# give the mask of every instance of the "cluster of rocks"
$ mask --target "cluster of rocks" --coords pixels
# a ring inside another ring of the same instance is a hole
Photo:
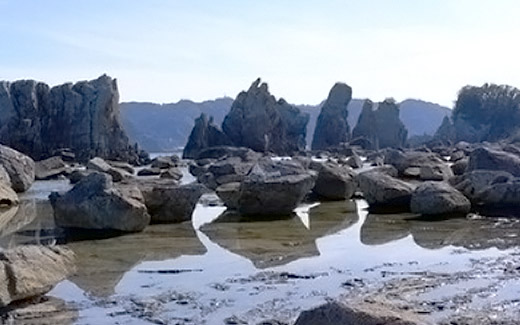
[[[306,126],[309,120],[309,115],[301,112],[298,108],[289,104],[283,99],[276,100],[269,92],[267,84],[257,79],[248,90],[239,94],[233,103],[230,111],[226,116],[222,124],[222,130],[212,123],[212,119],[208,120],[204,114],[197,119],[183,153],[184,158],[198,158],[198,152],[209,147],[225,145],[231,145],[239,147],[246,147],[259,152],[271,152],[281,155],[289,155],[305,149]]]
[[[97,156],[107,159],[127,161],[134,163],[143,163],[147,158],[147,154],[138,150],[137,146],[130,144],[119,120],[119,95],[116,80],[104,75],[92,81],[83,81],[75,84],[69,83],[50,88],[47,84],[31,80],[24,80],[12,82],[0,82],[0,142],[24,153],[37,160],[45,159],[63,152],[79,161],[84,161]]]
[[[196,120],[183,154],[183,158],[198,159],[200,151],[208,148],[222,146],[246,147],[258,152],[275,154],[281,156],[290,156],[304,151],[306,147],[306,128],[309,121],[309,115],[290,105],[283,99],[277,100],[269,93],[267,85],[258,79],[251,86],[248,91],[240,93],[234,101],[230,111],[223,121],[221,129],[203,114]],[[404,147],[407,139],[407,131],[399,116],[399,108],[393,99],[384,100],[374,111],[372,102],[367,100],[353,133],[354,139],[351,139],[351,132],[348,122],[348,105],[352,98],[352,88],[343,83],[336,83],[332,88],[319,114],[312,142],[312,150],[335,150],[349,144],[359,146],[365,149],[394,148]]]

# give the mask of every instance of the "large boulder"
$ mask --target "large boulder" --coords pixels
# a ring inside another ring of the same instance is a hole
[[[0,252],[0,307],[6,306],[13,302],[27,299],[39,296],[48,292],[57,284],[63,280],[75,270],[74,253],[64,247],[20,246],[16,248]]]
[[[323,106],[319,115],[317,121],[312,143],[312,150],[322,150],[347,142],[350,138],[350,128],[347,120],[348,114],[347,107],[352,98],[352,88],[343,83],[336,83],[330,91],[327,99]]]
[[[241,215],[248,216],[285,216],[290,215],[307,194],[314,186],[316,175],[314,171],[307,171],[298,163],[287,161],[281,161],[277,162],[264,160],[256,164],[241,184],[237,210]]]
[[[47,180],[57,178],[57,177],[68,173],[69,171],[68,167],[60,156],[56,156],[43,160],[35,162],[35,180]]]
[[[142,188],[142,191],[146,206],[151,217],[151,222],[156,223],[177,223],[191,220],[192,214],[199,199],[204,192],[204,187],[199,184],[189,184],[180,186],[174,185],[162,185],[158,184],[147,189]]]
[[[302,312],[299,316],[294,325],[381,325],[425,325],[429,323],[409,313],[402,310],[393,310],[389,307],[383,304],[375,303],[358,302],[348,305],[338,302],[329,302],[321,306],[308,310]]]
[[[187,143],[183,151],[183,159],[193,159],[197,158],[199,152],[203,149],[210,147],[232,145],[232,143],[224,132],[217,126],[213,124],[213,118],[208,119],[206,115],[203,113],[195,120],[195,124],[192,130]]]
[[[222,128],[224,132],[235,146],[247,147],[259,152],[272,152],[279,155],[289,155],[305,149],[306,127],[309,120],[309,115],[301,112],[298,108],[289,104],[283,99],[276,100],[269,92],[267,84],[258,79],[251,86],[247,92],[241,92],[234,101],[230,111],[223,121]]]
[[[7,172],[9,176],[12,188],[17,192],[23,192],[29,189],[35,179],[35,162],[29,157],[13,149],[3,145],[0,145],[0,164]]]
[[[394,166],[398,171],[400,175],[405,175],[405,170],[412,168],[417,168],[418,172],[419,177],[421,173],[421,168],[427,166],[441,166],[446,165],[447,168],[446,163],[442,160],[438,154],[433,153],[429,152],[415,151],[405,151],[393,149],[388,149],[384,151],[384,163],[390,165]],[[450,175],[451,171],[444,171]],[[446,177],[450,177],[447,174]]]
[[[470,201],[460,192],[445,182],[440,182],[428,181],[419,185],[412,194],[410,204],[410,208],[411,212],[423,215],[449,215],[465,214],[469,212],[471,207]]]
[[[318,170],[318,174],[313,191],[317,195],[327,200],[339,200],[350,199],[353,195],[357,187],[354,177],[355,175],[350,167],[330,162],[322,163]]]
[[[467,171],[482,170],[492,170],[508,172],[515,176],[520,176],[520,157],[516,154],[484,147],[481,147],[476,149],[470,154],[467,169]]]
[[[64,194],[54,192],[49,196],[54,212],[54,217],[56,225],[63,228],[78,228],[100,230],[112,230],[128,232],[134,232],[143,230],[150,223],[150,216],[147,211],[141,192],[135,188],[123,191],[113,186],[111,176],[103,173],[92,173],[79,181],[71,190]],[[132,192],[132,196],[127,194]]]
[[[357,175],[356,179],[359,189],[370,206],[370,207],[374,209],[387,207],[408,210],[412,192],[414,191],[415,186],[401,180],[397,179],[382,172],[376,171],[367,171]]]
[[[0,82],[0,142],[16,149],[28,155],[37,160],[45,159],[66,148],[72,152],[78,160],[85,161],[96,156],[109,159],[138,162],[141,158],[137,148],[131,145],[119,120],[119,94],[116,80],[104,75],[92,81],[83,81],[75,84],[69,83],[50,88],[47,84],[30,80],[22,80],[11,83],[7,82]]]

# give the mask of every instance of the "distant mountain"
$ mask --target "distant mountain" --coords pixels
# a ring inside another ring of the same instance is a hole
[[[188,100],[182,100],[176,103],[168,104],[159,104],[144,102],[135,102],[121,103],[120,108],[121,121],[129,137],[133,142],[137,142],[144,149],[149,152],[173,151],[185,145],[194,124],[194,120],[203,113],[213,117],[216,124],[220,126],[225,116],[229,112],[233,99],[228,97],[198,103]]]
[[[133,142],[139,143],[142,148],[150,152],[172,151],[185,145],[194,124],[194,120],[202,113],[213,116],[215,123],[220,126],[225,116],[229,111],[233,102],[232,98],[226,97],[199,103],[188,100],[184,100],[171,104],[160,104],[137,102],[121,103],[121,121],[128,135]],[[414,99],[409,99],[400,103],[400,117],[408,130],[408,136],[433,135],[442,122],[443,118],[451,115],[451,109],[436,104]],[[316,124],[323,102],[318,105],[298,105],[300,109],[311,116],[307,128],[307,144],[310,145]],[[349,111],[348,120],[351,130],[356,125],[364,100],[358,99],[353,99],[348,106]]]

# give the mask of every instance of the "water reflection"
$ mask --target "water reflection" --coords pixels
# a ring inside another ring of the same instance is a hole
[[[57,235],[57,231],[54,224],[52,208],[48,201],[30,200],[28,201],[22,201],[19,206],[6,210],[0,211],[0,247],[5,249],[14,247],[19,245],[30,244],[48,244],[54,242]]]
[[[76,253],[78,272],[69,279],[87,292],[99,296],[106,296],[114,293],[114,289],[125,273],[141,262],[146,261],[156,261],[176,258],[182,255],[203,255],[206,251],[204,245],[200,242],[191,223],[167,225],[150,225],[143,232],[105,239],[97,240],[89,240],[69,243],[68,247]]]
[[[473,218],[458,218],[427,220],[423,220],[412,214],[392,214],[384,215],[368,214],[360,231],[360,241],[367,245],[380,245],[401,239],[410,235],[418,246],[428,249],[438,249],[448,246],[462,247],[472,250],[492,248],[505,249],[520,246],[520,220],[516,219],[490,218],[483,217]]]
[[[285,219],[254,221],[241,219],[237,216],[224,213],[211,223],[202,226],[200,230],[209,237],[211,241],[232,252],[240,255],[252,261],[255,267],[262,269],[286,264],[305,257],[321,255],[316,245],[316,239],[349,227],[359,221],[355,201],[343,202],[326,202],[311,208],[309,212],[309,225],[304,224],[299,217],[293,216]]]

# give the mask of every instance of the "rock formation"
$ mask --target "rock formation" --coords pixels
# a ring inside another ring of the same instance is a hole
[[[287,155],[305,149],[306,127],[310,116],[303,113],[297,108],[289,104],[283,99],[276,100],[269,92],[267,84],[258,79],[251,86],[247,92],[241,92],[235,100],[228,115],[224,119],[222,126],[224,132],[235,146],[247,147],[259,152],[270,151],[279,155]]]
[[[32,80],[24,80],[12,82],[0,81],[0,142],[24,153],[36,160],[44,159],[52,156],[57,152],[65,148],[70,149],[79,161],[85,161],[95,156],[99,156],[108,159],[138,162],[140,157],[137,148],[131,145],[119,121],[119,96],[116,80],[104,75],[95,80],[79,82],[75,84],[69,83],[51,88],[46,84]]]
[[[362,138],[367,140],[368,149],[374,148],[377,144],[376,121],[376,117],[373,108],[373,102],[367,99],[364,103],[356,125],[353,129],[352,135],[353,139]]]
[[[400,119],[399,114],[399,107],[393,99],[388,99],[378,104],[377,110],[372,110],[372,103],[367,100],[364,105],[363,110],[353,131],[353,138],[362,137],[368,140],[372,147],[366,149],[380,149],[389,147],[394,148],[403,147],[406,143],[408,131]]]
[[[350,130],[347,119],[348,115],[347,107],[352,98],[352,89],[347,85],[343,83],[336,83],[331,90],[325,103],[322,108],[318,118],[312,144],[312,150],[321,150],[347,142],[350,138]]]
[[[215,146],[230,145],[232,144],[228,137],[215,125],[213,123],[213,118],[208,119],[203,112],[195,121],[195,123],[183,152],[183,158],[188,159],[196,159],[198,152],[202,149]]]

